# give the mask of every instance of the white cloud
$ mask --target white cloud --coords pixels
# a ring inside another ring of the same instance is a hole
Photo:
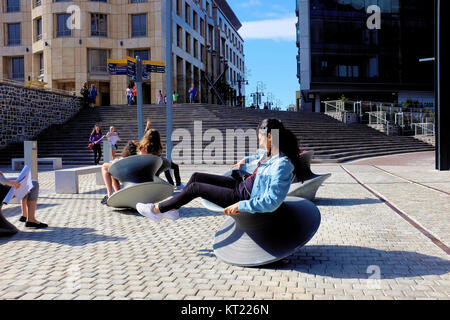
[[[262,5],[261,1],[259,0],[250,0],[243,2],[237,5],[240,7],[245,8],[246,8],[258,6]]]
[[[296,41],[296,29],[295,25],[297,21],[297,17],[286,17],[288,18],[263,20],[257,21],[243,22],[242,27],[239,32],[245,40],[254,39],[269,39],[279,41],[281,40],[286,41]]]

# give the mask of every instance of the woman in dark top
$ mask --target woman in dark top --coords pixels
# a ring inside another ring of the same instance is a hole
[[[102,133],[101,129],[99,125],[95,125],[91,133],[89,141],[91,142],[93,146],[94,158],[94,165],[98,165],[102,156],[101,141],[104,137]]]
[[[83,107],[88,107],[89,105],[89,90],[87,82],[85,82],[80,92],[83,98]]]
[[[194,173],[186,186],[181,193],[168,200],[158,204],[146,204],[138,203],[136,207],[139,213],[157,222],[164,218],[175,220],[179,217],[178,209],[196,198],[201,197],[224,208],[224,214],[235,215],[244,212],[255,213],[274,212],[286,198],[294,173],[300,181],[304,180],[304,175],[298,155],[299,148],[297,139],[293,133],[285,128],[281,121],[274,119],[264,119],[258,128],[258,137],[260,145],[265,147],[266,151],[263,155],[254,155],[245,158],[231,168],[239,168],[246,163],[258,161],[255,172],[242,182],[230,177],[199,173]]]

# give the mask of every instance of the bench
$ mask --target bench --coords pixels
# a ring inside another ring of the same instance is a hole
[[[55,171],[55,192],[58,194],[79,194],[79,176],[84,175],[96,173],[96,185],[104,185],[103,177],[101,172],[102,166],[98,165],[97,166],[93,166],[80,167],[58,170]]]
[[[62,169],[62,158],[39,158],[37,159],[38,163],[47,163],[51,162],[54,170]],[[12,170],[14,171],[19,170],[19,164],[23,163],[25,162],[24,158],[13,158],[12,161]]]

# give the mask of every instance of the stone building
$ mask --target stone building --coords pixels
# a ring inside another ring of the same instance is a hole
[[[41,80],[47,83],[48,88],[79,92],[84,82],[95,84],[99,92],[97,105],[126,104],[125,90],[130,80],[127,76],[113,76],[108,74],[106,59],[123,59],[127,56],[140,56],[143,60],[165,61],[166,36],[165,11],[167,1],[157,0],[85,0],[81,1],[53,0],[0,0],[0,79],[9,79],[18,81]],[[225,0],[172,0],[173,8],[173,87],[180,95],[180,101],[185,101],[188,88],[193,81],[199,89],[199,102],[216,102],[207,89],[205,74],[214,81],[228,62],[229,70],[226,75],[228,83],[238,96],[239,90],[238,79],[243,78],[245,58],[243,48],[244,42],[238,33],[241,24]],[[165,74],[152,74],[150,79],[143,84],[143,103],[155,103],[157,94],[161,89],[165,94]]]

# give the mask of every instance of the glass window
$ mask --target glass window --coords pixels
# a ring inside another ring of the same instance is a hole
[[[39,75],[43,75],[44,73],[44,64],[43,53],[40,53],[38,57],[39,61]]]
[[[34,5],[34,7],[39,7],[41,4],[41,0],[35,0]]]
[[[73,0],[54,0],[54,2],[70,2]]]
[[[8,46],[13,46],[22,44],[21,43],[21,32],[20,23],[15,23],[11,24],[8,24]]]
[[[23,81],[24,79],[24,58],[22,57],[15,57],[11,59],[11,79],[14,80],[19,81]]]
[[[107,37],[107,15],[103,14],[91,14],[91,36]]]
[[[91,0],[89,1],[96,2],[105,2],[106,4],[107,0]]]
[[[134,57],[135,59],[138,55],[139,56],[141,60],[150,60],[149,54],[149,50],[145,50],[141,49],[139,50],[134,50]]]
[[[130,3],[143,3],[147,2],[147,0],[130,0]]]
[[[42,18],[38,18],[37,20],[36,18],[36,41],[38,41],[42,39]]]
[[[146,14],[139,14],[137,15],[132,15],[131,18],[131,37],[143,37],[147,35]]]
[[[71,29],[68,28],[67,23],[68,20],[71,19],[72,14],[57,14],[57,27],[56,36],[59,37],[71,37],[72,35]]]
[[[89,60],[89,72],[92,73],[107,73],[107,68],[108,50],[100,49],[90,49],[88,50]]]
[[[19,12],[20,10],[20,0],[8,0],[6,1],[6,5],[7,9],[6,12]]]

